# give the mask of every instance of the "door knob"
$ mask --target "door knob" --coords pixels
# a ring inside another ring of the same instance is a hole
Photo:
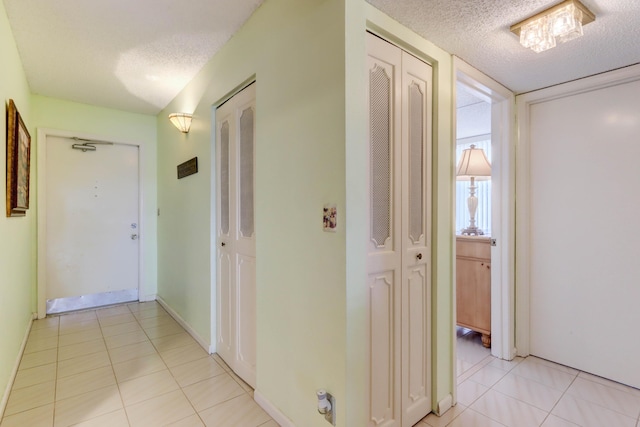
[[[138,236],[137,234],[132,234],[131,237],[132,240],[137,240]]]
[[[417,259],[420,260],[422,259],[422,254],[420,253],[419,252],[416,256]]]
[[[223,241],[221,244],[222,247],[225,247],[226,245],[225,241],[224,243]]]

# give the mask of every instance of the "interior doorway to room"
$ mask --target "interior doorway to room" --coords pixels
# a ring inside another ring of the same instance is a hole
[[[457,206],[456,213],[461,216],[454,220],[454,243],[456,250],[456,322],[470,329],[472,325],[481,335],[467,335],[468,330],[459,330],[460,339],[455,342],[456,354],[464,352],[465,347],[474,344],[473,356],[467,357],[468,362],[490,355],[511,361],[515,356],[515,343],[514,339],[515,319],[514,255],[515,251],[515,154],[513,141],[514,105],[514,96],[512,92],[458,58],[453,58],[456,78],[457,128],[456,134],[457,150],[460,155],[473,144],[475,149],[482,148],[490,163],[490,172],[480,175],[490,175],[490,185],[479,182],[478,205],[476,216],[477,227],[485,233],[478,237],[473,235],[461,237],[461,231],[470,216],[466,200],[470,196],[469,181],[456,184]],[[483,318],[480,325],[466,323],[470,320],[460,316],[465,309],[476,319]],[[468,365],[458,362],[457,375],[463,374]],[[482,346],[482,335],[490,340],[490,350]]]
[[[491,104],[477,96],[466,86],[458,82],[456,92],[456,202],[455,206],[456,258],[456,312],[457,370],[458,375],[462,375],[491,354],[491,252],[490,248],[492,231],[491,211],[492,201],[490,168],[492,151],[491,124]]]
[[[139,155],[137,146],[50,135],[46,135],[44,145],[40,149],[39,156],[45,156],[40,165],[39,193],[42,190],[39,221],[40,239],[43,274],[39,283],[39,300],[46,300],[46,314],[50,314],[138,300],[140,227],[139,220]]]

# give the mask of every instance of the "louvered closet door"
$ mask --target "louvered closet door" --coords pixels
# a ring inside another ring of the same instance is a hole
[[[370,375],[369,426],[397,427],[412,426],[431,411],[430,394],[430,335],[429,330],[430,300],[429,231],[430,195],[431,71],[430,67],[392,45],[368,33],[369,135],[369,180],[368,301],[370,347],[369,368]]]
[[[431,185],[430,171],[431,157],[431,92],[432,70],[429,65],[402,51],[402,229],[402,400],[402,426],[412,426],[431,411],[430,386],[430,313],[431,297],[430,278],[431,274],[430,263],[431,255],[430,251]]]
[[[399,94],[401,90],[399,77],[402,51],[368,33],[369,125],[369,210],[368,273],[368,302],[370,337],[370,402],[369,427],[400,427],[401,413],[400,391],[401,379],[401,350],[399,345],[401,337],[401,257],[402,253],[401,230],[401,166],[402,154],[400,149],[401,131],[400,123],[401,105]]]
[[[256,301],[255,278],[254,180],[255,160],[255,84],[251,84],[216,110],[217,146],[217,270],[217,352],[234,371],[251,386],[255,388],[256,366]]]

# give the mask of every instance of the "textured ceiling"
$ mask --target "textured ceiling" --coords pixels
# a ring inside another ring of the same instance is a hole
[[[460,139],[482,135],[491,134],[491,105],[468,92],[464,86],[458,83],[456,91],[456,105],[457,109],[456,122],[456,138]]]
[[[596,16],[596,21],[584,26],[584,36],[538,54],[520,46],[517,37],[508,31],[510,26],[550,6],[557,4],[561,0],[520,0],[516,1],[494,0],[366,0],[371,4],[446,51],[459,57],[515,92],[521,93],[565,82],[640,62],[640,0],[581,0]]]
[[[193,0],[178,2],[171,0],[3,0],[31,90],[37,94],[140,113],[157,114],[186,84],[241,26],[264,0]],[[445,50],[460,57],[515,92],[521,93],[640,62],[640,0],[582,0],[597,16],[595,22],[585,26],[583,37],[539,54],[521,47],[516,37],[509,32],[509,26],[560,0],[367,0],[373,5]]]
[[[169,103],[246,20],[263,0],[190,0],[186,1],[162,0],[63,0],[4,0],[6,11],[31,90],[37,94],[123,110],[151,114],[156,114]]]

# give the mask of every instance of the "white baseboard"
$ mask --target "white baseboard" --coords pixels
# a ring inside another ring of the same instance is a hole
[[[33,314],[27,326],[25,334],[15,363],[8,382],[7,386],[0,402],[0,419],[2,419],[5,410],[7,405],[10,393],[12,387],[19,368],[20,363],[26,346],[29,335],[33,322],[33,320],[37,318],[37,313],[33,313]]]
[[[282,427],[295,427],[294,423],[287,417],[276,407],[263,395],[256,389],[254,392],[254,399],[259,406],[264,410]]]
[[[438,402],[437,415],[441,416],[451,408],[453,404],[453,399],[451,394],[448,394],[448,395]]]
[[[207,341],[202,338],[184,319],[163,300],[160,296],[156,296],[156,301],[178,322],[210,355],[214,352],[212,350],[213,346],[209,345]]]
[[[148,302],[157,300],[157,296],[156,294],[153,294],[149,295],[140,295],[139,298],[139,302]]]

